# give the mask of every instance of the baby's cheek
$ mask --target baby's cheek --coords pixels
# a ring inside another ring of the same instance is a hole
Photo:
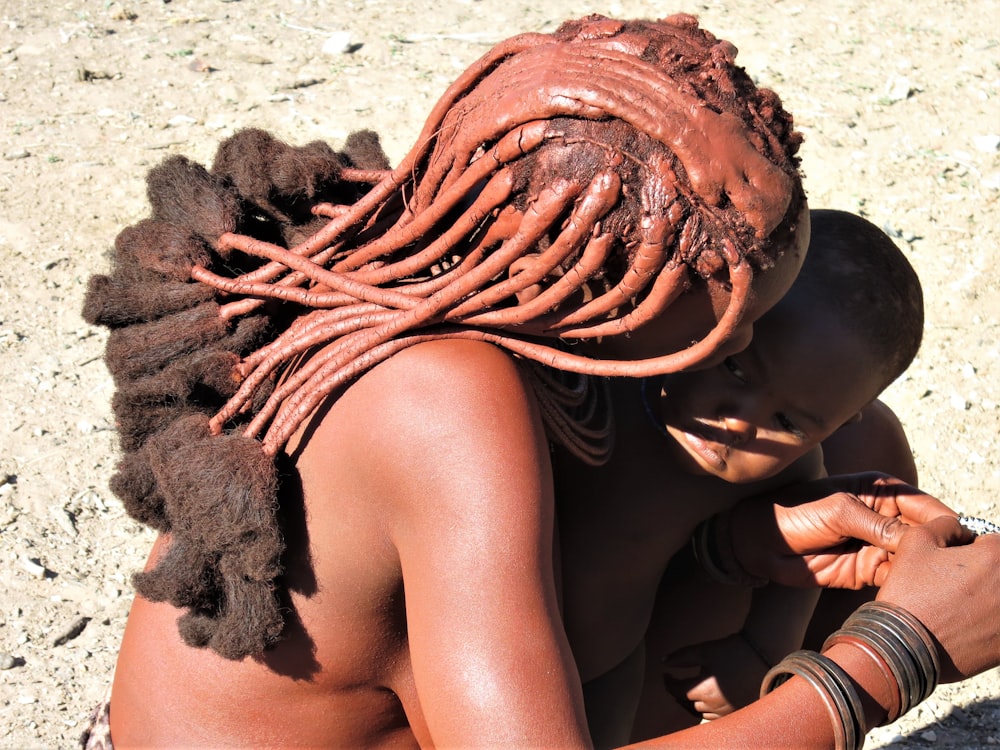
[[[729,481],[745,483],[759,481],[772,477],[790,466],[800,456],[787,454],[783,452],[775,453],[775,444],[759,437],[738,451],[738,455],[731,454],[728,462],[730,470],[733,476]]]

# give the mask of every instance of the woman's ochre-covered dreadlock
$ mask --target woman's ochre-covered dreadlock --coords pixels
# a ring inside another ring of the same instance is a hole
[[[316,407],[395,352],[423,341],[452,337],[491,341],[529,364],[550,433],[586,460],[600,462],[610,417],[593,397],[590,376],[646,376],[688,367],[708,355],[741,319],[754,271],[768,267],[793,234],[804,202],[797,167],[798,136],[774,92],[758,90],[734,60],[736,49],[699,28],[693,17],[624,22],[593,16],[565,24],[553,34],[525,34],[502,42],[466,71],[444,94],[409,154],[391,171],[376,134],[366,131],[351,135],[340,153],[320,142],[292,148],[260,130],[242,130],[221,145],[210,170],[177,155],[151,170],[147,178],[151,217],[123,230],[115,242],[113,271],[91,279],[83,316],[111,329],[105,356],[117,388],[113,403],[124,456],[111,484],[133,517],[172,536],[168,551],[153,569],[134,577],[139,594],[187,610],[178,623],[185,642],[236,659],[258,654],[279,639],[283,628],[279,583],[283,555],[276,456]],[[602,361],[571,353],[564,341],[625,334],[660,314],[694,282],[725,271],[732,285],[732,302],[715,331],[686,351],[646,361]]]

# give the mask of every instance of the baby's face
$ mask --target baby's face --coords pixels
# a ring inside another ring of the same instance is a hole
[[[730,355],[712,368],[666,376],[663,396],[652,404],[669,435],[672,453],[684,469],[694,474],[711,475],[733,483],[755,482],[775,475],[811,450],[877,396],[881,371],[865,343],[830,317],[801,312],[796,305],[781,305],[757,323],[753,340],[744,351]]]

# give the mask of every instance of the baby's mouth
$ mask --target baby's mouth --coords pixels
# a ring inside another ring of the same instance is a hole
[[[697,426],[689,426],[679,430],[680,436],[688,450],[706,466],[714,471],[723,471],[727,468],[726,457],[728,450],[726,444],[718,439],[717,430],[708,425],[697,424]]]

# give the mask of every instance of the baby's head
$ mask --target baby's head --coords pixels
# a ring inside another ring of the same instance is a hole
[[[920,345],[923,325],[922,291],[916,273],[890,238],[867,220],[839,210],[812,210],[812,239],[803,269],[788,294],[756,323],[751,345],[713,368],[666,377],[661,416],[681,463],[695,473],[714,475],[731,482],[751,482],[773,476],[807,453],[844,424],[857,419],[859,412],[910,365]]]

